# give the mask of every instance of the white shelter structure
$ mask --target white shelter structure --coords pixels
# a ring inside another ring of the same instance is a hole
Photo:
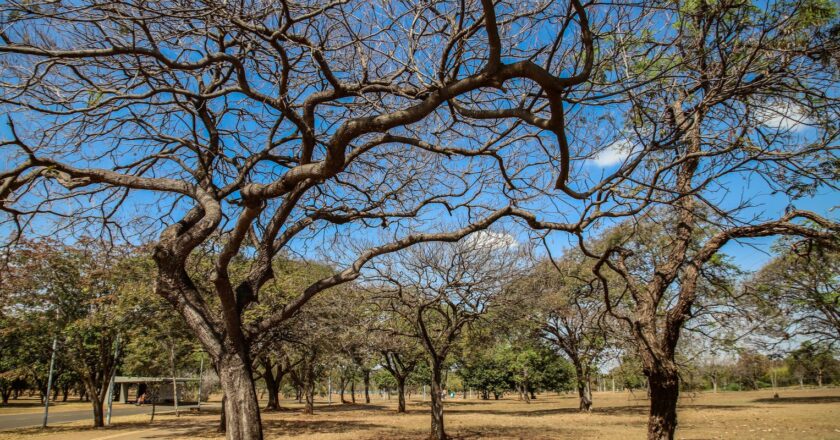
[[[173,378],[168,377],[115,376],[114,383],[119,385],[119,394],[118,398],[120,403],[132,403],[136,402],[138,396],[146,392],[150,394],[153,390],[156,398],[156,403],[175,402],[175,397],[173,394]],[[182,402],[185,397],[186,384],[200,381],[198,377],[190,378],[180,377],[182,378],[174,378],[178,389],[177,401]],[[202,394],[201,400],[205,401],[207,396]]]

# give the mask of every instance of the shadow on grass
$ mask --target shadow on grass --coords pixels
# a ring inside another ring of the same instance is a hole
[[[263,420],[263,433],[266,438],[271,438],[277,436],[299,436],[306,438],[318,435],[344,433],[351,431],[376,430],[386,427],[382,425],[355,421],[298,420]],[[156,423],[154,427],[164,429],[172,429],[172,433],[168,435],[160,435],[156,438],[174,439],[179,438],[210,438],[224,436],[217,429],[219,423],[206,420],[182,420],[168,420],[160,424]]]
[[[0,431],[0,437],[3,434],[15,434],[20,436],[51,434],[51,438],[61,438],[61,434],[72,432],[87,431],[99,433],[110,433],[108,432],[119,433],[125,431],[155,427],[156,425],[147,423],[147,421],[133,421],[129,422],[121,422],[107,427],[95,428],[92,426],[82,426],[71,424],[61,424],[50,426],[46,428],[37,427],[21,428]]]
[[[17,408],[22,409],[29,408],[42,407],[45,405],[41,402],[35,401],[17,401],[11,400],[6,404],[0,404],[0,408],[5,409],[12,409]],[[57,404],[51,401],[50,404],[52,406]]]
[[[447,429],[447,435],[450,440],[473,440],[491,438],[513,438],[533,440],[545,440],[590,438],[592,433],[590,428],[568,427],[541,427],[539,435],[527,427],[515,426],[503,426],[491,424],[482,427],[462,429],[451,428]],[[375,436],[359,437],[365,439],[416,440],[425,440],[429,438],[429,430],[398,430],[393,428],[386,431],[378,431]]]
[[[444,405],[445,411],[449,410],[453,414],[467,414],[522,417],[539,417],[553,415],[560,415],[581,414],[577,408],[565,408],[531,409],[525,408],[517,410],[499,410],[489,409],[483,410],[465,409],[461,410],[456,407],[448,407]],[[642,415],[647,413],[647,406],[624,406],[618,407],[592,408],[592,414],[605,415]]]
[[[836,403],[840,403],[840,396],[807,396],[805,397],[790,397],[768,398],[762,398],[753,400],[752,402],[770,404],[813,404]]]

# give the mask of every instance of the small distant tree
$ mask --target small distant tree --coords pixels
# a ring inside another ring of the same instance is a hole
[[[805,342],[798,348],[790,353],[786,359],[787,364],[789,369],[799,375],[802,379],[807,378],[811,379],[815,382],[817,386],[821,387],[826,383],[836,382],[840,376],[840,362],[837,358],[837,353],[830,345],[809,342]]]
[[[766,379],[771,367],[771,362],[766,355],[750,350],[743,350],[739,355],[737,363],[735,364],[734,371],[741,385],[754,390],[758,390]]]
[[[765,330],[776,339],[787,340],[798,336],[832,345],[840,345],[840,249],[837,242],[823,243],[812,241],[791,242],[783,239],[776,247],[780,254],[765,265],[745,283],[744,289],[749,300],[753,300],[758,312],[764,316]]]
[[[444,427],[443,404],[444,366],[465,327],[479,319],[502,301],[501,295],[506,285],[522,266],[518,261],[521,255],[516,241],[509,235],[497,232],[489,232],[475,235],[454,243],[433,243],[417,245],[408,250],[376,262],[371,281],[376,282],[384,310],[409,324],[408,328],[424,349],[431,374],[431,438],[438,440],[447,438]]]
[[[592,404],[592,374],[608,347],[609,328],[604,316],[606,312],[600,287],[591,272],[591,263],[579,252],[572,251],[565,254],[557,261],[542,261],[529,277],[530,281],[527,285],[538,299],[536,312],[532,317],[538,321],[540,336],[568,358],[575,371],[580,411],[590,412]]]

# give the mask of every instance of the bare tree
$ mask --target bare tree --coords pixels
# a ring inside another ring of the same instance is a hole
[[[376,283],[386,310],[408,324],[408,335],[417,338],[423,346],[431,372],[431,439],[446,439],[443,410],[443,372],[445,363],[465,327],[479,319],[491,309],[503,301],[502,294],[506,285],[523,265],[516,260],[521,259],[521,250],[513,237],[503,233],[486,231],[453,244],[441,243],[421,244],[403,252],[391,255],[389,259],[374,263],[375,276],[370,279]]]
[[[620,61],[591,94],[574,100],[580,104],[601,106],[600,112],[626,115],[613,125],[612,151],[617,177],[598,191],[604,206],[641,204],[645,211],[636,221],[661,223],[662,233],[651,235],[643,245],[660,248],[655,258],[644,258],[639,250],[640,227],[627,229],[620,239],[600,250],[585,232],[578,235],[581,248],[597,261],[594,270],[600,276],[607,310],[630,330],[652,393],[647,435],[651,440],[674,438],[679,379],[674,356],[683,326],[693,315],[693,307],[703,292],[698,287],[704,271],[727,243],[760,237],[791,235],[825,239],[837,234],[838,224],[815,213],[796,209],[795,201],[822,188],[838,189],[837,146],[840,103],[836,97],[837,75],[836,6],[817,1],[768,3],[761,7],[738,1],[707,2],[702,1],[657,3],[659,11],[642,17],[642,21],[657,17],[661,32],[614,33]],[[553,227],[543,219],[530,224],[547,232]],[[606,279],[611,272],[622,280],[614,290]],[[614,22],[618,29],[629,20],[625,17]],[[635,79],[637,86],[625,87],[625,79]],[[623,301],[631,303],[629,309],[616,308]],[[602,100],[606,93],[612,96],[612,104]]]
[[[327,288],[353,280],[371,258],[425,241],[458,239],[519,210],[505,204],[526,187],[548,188],[539,176],[554,174],[552,186],[578,198],[587,198],[570,188],[570,151],[565,132],[564,94],[587,80],[595,65],[593,36],[585,8],[579,1],[516,3],[471,2],[427,3],[392,2],[385,6],[368,2],[216,1],[196,2],[131,0],[120,2],[9,1],[0,6],[0,92],[3,111],[9,116],[8,140],[1,143],[6,168],[0,173],[0,198],[6,225],[19,235],[88,232],[118,241],[154,237],[155,289],[181,314],[213,360],[224,390],[227,439],[260,439],[262,434],[249,345],[261,334],[294,316],[309,299]],[[272,261],[280,252],[299,250],[316,239],[330,248],[329,232],[381,239],[348,258],[334,273],[313,283],[266,317],[251,321],[247,311],[259,302],[261,288],[273,277]],[[213,259],[209,289],[202,289],[186,262],[199,251]],[[244,277],[231,276],[230,261],[245,253],[253,257]],[[428,213],[448,220],[446,232],[429,233]],[[557,147],[544,148],[543,131]]]
[[[572,250],[556,261],[542,261],[530,276],[525,288],[539,302],[531,319],[535,323],[541,336],[569,359],[575,371],[577,389],[580,401],[579,410],[589,412],[593,403],[591,389],[592,373],[606,352],[609,329],[604,317],[606,311],[600,295],[600,287],[588,267],[592,265],[580,253]]]
[[[762,330],[776,340],[788,340],[795,337],[807,337],[813,342],[823,342],[831,346],[840,343],[840,259],[836,243],[821,244],[809,241],[796,243],[779,243],[782,253],[766,264],[744,284],[745,300],[754,313],[764,317]]]

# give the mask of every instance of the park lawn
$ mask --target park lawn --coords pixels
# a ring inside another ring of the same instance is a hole
[[[8,405],[0,405],[0,416],[16,414],[26,414],[43,412],[44,406],[39,397],[21,397],[17,399],[10,399]],[[77,397],[72,397],[66,402],[50,402],[49,412],[85,410],[91,409],[91,403],[87,402],[80,402]]]
[[[591,414],[577,413],[577,400],[571,395],[544,394],[530,404],[513,399],[489,401],[455,399],[446,402],[446,431],[456,439],[633,439],[644,438],[647,401],[624,393],[601,392],[594,395],[595,406]],[[773,399],[773,391],[684,394],[680,406],[677,439],[840,439],[840,389],[830,389],[781,389],[779,399]],[[329,440],[347,439],[425,439],[429,428],[428,404],[413,398],[409,405],[409,414],[399,415],[394,412],[396,401],[374,397],[370,405],[347,405],[318,403],[314,417],[300,414],[301,405],[295,402],[284,402],[287,411],[263,413],[266,439],[291,438]],[[111,440],[137,438],[192,439],[198,438],[222,439],[215,431],[219,412],[199,415],[161,415],[149,426],[147,416],[116,417],[112,428],[91,430],[82,421],[46,429],[29,429],[0,433],[0,439],[57,438],[69,440]]]

